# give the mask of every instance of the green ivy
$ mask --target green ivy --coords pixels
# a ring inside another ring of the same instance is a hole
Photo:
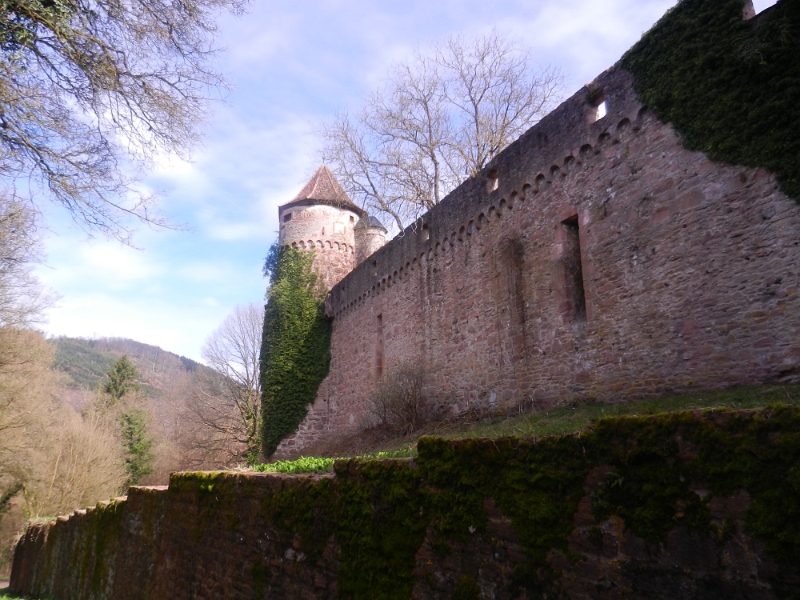
[[[752,20],[743,20],[744,0],[683,0],[657,23],[622,59],[622,66],[635,76],[634,88],[644,102],[661,119],[672,124],[681,135],[687,148],[704,152],[712,159],[752,167],[761,167],[775,173],[783,192],[800,201],[800,0],[780,0],[768,13]]]
[[[264,270],[271,280],[268,290],[261,353],[262,419],[262,435],[264,455],[271,456],[283,439],[295,432],[307,413],[307,407],[314,401],[319,385],[327,374],[330,361],[331,322],[324,316],[324,292],[317,282],[317,275],[313,267],[314,254],[287,246],[279,247],[276,242],[270,250]]]

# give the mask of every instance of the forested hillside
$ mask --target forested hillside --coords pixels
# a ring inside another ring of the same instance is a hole
[[[208,368],[194,360],[163,350],[159,347],[150,345],[125,338],[106,338],[94,339],[58,337],[50,340],[55,349],[54,367],[68,375],[71,381],[70,385],[71,389],[95,390],[104,379],[109,368],[121,355],[127,355],[137,367],[142,377],[143,390],[151,397],[157,395],[158,391],[164,388],[167,380],[177,374],[192,373]]]
[[[147,484],[165,483],[171,470],[218,468],[236,460],[237,451],[226,442],[221,442],[213,420],[202,410],[210,400],[217,408],[216,413],[227,413],[225,407],[216,404],[213,384],[220,376],[212,369],[193,360],[148,344],[125,338],[104,338],[94,339],[60,337],[49,340],[54,348],[54,368],[66,375],[66,386],[55,395],[81,413],[96,401],[96,394],[108,380],[107,373],[114,363],[123,356],[127,356],[137,369],[137,387],[149,416],[149,429],[156,439],[157,458],[154,472],[142,481]]]
[[[248,447],[235,436],[240,416],[227,390],[238,389],[236,382],[227,385],[228,376],[195,361],[150,345],[124,338],[89,339],[62,337],[45,340],[38,332],[0,328],[0,346],[8,350],[0,358],[0,577],[8,574],[13,540],[22,527],[23,517],[44,517],[83,507],[125,492],[129,484],[154,485],[167,483],[170,472],[184,470],[212,470],[243,463]],[[124,371],[126,375],[125,391],[114,387],[113,377]]]

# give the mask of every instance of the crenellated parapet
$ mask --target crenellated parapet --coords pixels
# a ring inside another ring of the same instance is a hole
[[[724,106],[748,90],[755,66],[752,43],[762,44],[792,82],[800,59],[790,42],[767,34],[796,20],[793,4],[784,0],[754,17],[741,0],[681,1],[623,60],[576,93],[395,238],[368,256],[330,290],[325,311],[333,320],[330,370],[298,431],[279,446],[276,457],[291,457],[326,439],[355,434],[375,421],[369,402],[382,378],[411,363],[426,373],[423,395],[431,419],[449,418],[467,411],[519,411],[582,399],[614,401],[769,382],[800,380],[800,244],[800,197],[792,194],[796,163],[782,160],[762,163],[752,157],[774,156],[776,148],[797,147],[798,123],[782,92],[762,97],[763,108],[779,102],[784,126],[767,109],[751,110],[753,122],[705,119],[692,129],[663,117],[673,92],[650,80],[648,93],[659,102],[644,105],[641,76],[628,68],[642,48],[659,55],[669,82],[692,77],[703,108]],[[687,34],[704,48],[705,56],[719,57],[718,45],[732,49],[746,41],[750,53],[730,52],[731,81],[714,79],[703,88],[701,61],[682,61],[671,52]],[[745,138],[750,159],[732,157],[731,143],[719,145],[714,140],[735,138],[739,123],[758,133]],[[667,32],[672,42],[662,47]]]
[[[584,168],[605,159],[607,153],[615,149],[626,153],[625,145],[635,140],[647,113],[632,88],[632,77],[619,67],[613,67],[576,93],[496,157],[479,175],[464,182],[437,205],[384,246],[374,250],[368,263],[357,259],[354,271],[331,290],[329,308],[331,317],[358,307],[363,300],[405,280],[416,270],[436,261],[457,246],[480,237],[488,222],[501,221],[514,210],[534,210],[538,199],[554,186],[560,187],[568,180],[579,179]],[[493,229],[489,235],[497,235]]]

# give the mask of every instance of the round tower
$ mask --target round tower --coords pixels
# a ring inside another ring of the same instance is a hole
[[[376,217],[372,216],[363,216],[357,223],[354,230],[355,248],[355,265],[359,264],[380,248],[385,244],[385,237],[388,231]]]
[[[294,199],[279,207],[279,244],[315,251],[314,264],[326,289],[330,289],[355,267],[355,248],[354,229],[357,222],[368,215],[351,201],[327,167],[322,165]]]

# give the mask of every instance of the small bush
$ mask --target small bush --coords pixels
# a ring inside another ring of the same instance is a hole
[[[408,458],[414,456],[415,452],[411,449],[400,449],[389,451],[383,451],[348,457],[331,458],[317,457],[303,457],[290,461],[278,461],[253,466],[252,470],[257,472],[295,474],[326,472],[333,472],[334,461],[350,458],[378,460],[392,458]]]
[[[425,422],[428,410],[427,403],[423,395],[422,390],[425,378],[425,370],[419,363],[402,363],[396,369],[384,376],[370,397],[370,410],[379,423],[403,434],[409,434],[420,428]]]

